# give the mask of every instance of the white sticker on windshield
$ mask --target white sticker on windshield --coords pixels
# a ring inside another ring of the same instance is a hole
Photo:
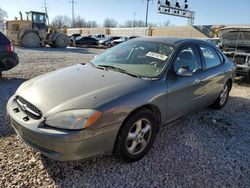
[[[169,57],[158,53],[152,52],[148,52],[146,55],[146,56],[151,57],[162,60],[163,61],[164,61]]]

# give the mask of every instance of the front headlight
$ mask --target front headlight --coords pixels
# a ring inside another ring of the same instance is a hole
[[[103,114],[99,111],[98,111],[91,109],[82,109],[78,110],[73,110],[61,112],[50,117],[46,118],[46,119],[45,123],[50,126],[58,128],[73,130],[83,129],[88,127],[95,123],[102,115]]]

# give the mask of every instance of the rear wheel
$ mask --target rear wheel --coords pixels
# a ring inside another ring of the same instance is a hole
[[[108,48],[111,48],[112,47],[111,43],[109,43],[107,44]]]
[[[69,37],[63,34],[61,34],[57,36],[55,42],[54,42],[56,47],[59,48],[66,48],[69,44]]]
[[[228,99],[231,85],[230,84],[228,81],[224,86],[222,91],[220,95],[217,99],[212,105],[212,107],[216,109],[220,109],[224,107]]]
[[[39,46],[40,42],[40,40],[39,36],[35,33],[33,32],[29,32],[31,33],[26,33],[22,38],[22,46],[29,48],[34,48]]]
[[[151,111],[150,111],[146,109],[144,110],[139,111],[128,118],[122,127],[118,134],[114,150],[115,155],[116,154],[122,159],[127,162],[133,162],[138,160],[142,158],[148,151],[151,147],[155,139],[157,131],[157,124],[153,115]]]

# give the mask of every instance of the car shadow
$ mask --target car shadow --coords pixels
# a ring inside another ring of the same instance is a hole
[[[41,155],[41,159],[44,166],[49,175],[59,187],[67,187],[71,181],[71,186],[80,187],[92,187],[107,186],[117,187],[121,186],[130,187],[143,187],[146,185],[150,187],[162,187],[166,185],[177,187],[183,185],[190,187],[195,185],[212,187],[214,185],[220,185],[225,182],[232,187],[246,183],[250,166],[247,162],[250,157],[250,139],[250,100],[238,97],[230,97],[226,107],[221,110],[215,110],[208,108],[184,117],[165,127],[158,135],[153,147],[145,157],[138,162],[130,163],[125,163],[113,156],[102,156],[84,161],[66,162],[59,162],[48,158]],[[235,165],[240,167],[243,163],[246,170],[239,173],[235,170]],[[235,154],[236,149],[244,157],[239,157]],[[216,176],[220,174],[219,180]],[[147,179],[147,183],[143,182]],[[227,161],[233,161],[232,163]]]
[[[0,138],[3,137],[8,136],[14,133],[13,127],[12,129],[10,126],[10,122],[6,112],[6,105],[8,100],[15,92],[18,87],[25,81],[26,81],[25,79],[13,78],[0,78]]]
[[[90,54],[97,54],[100,52],[93,52],[93,50],[91,51],[86,48],[73,47],[61,48],[55,48],[45,47],[31,48],[17,47],[17,49],[27,50],[32,51],[49,52],[54,52],[52,51],[57,52],[69,53],[73,53]]]

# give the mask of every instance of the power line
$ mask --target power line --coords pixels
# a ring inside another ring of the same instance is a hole
[[[71,3],[72,7],[72,23],[73,27],[75,23],[75,12],[74,14],[75,10],[75,4],[76,4],[78,3],[74,0],[72,0],[68,2]]]

